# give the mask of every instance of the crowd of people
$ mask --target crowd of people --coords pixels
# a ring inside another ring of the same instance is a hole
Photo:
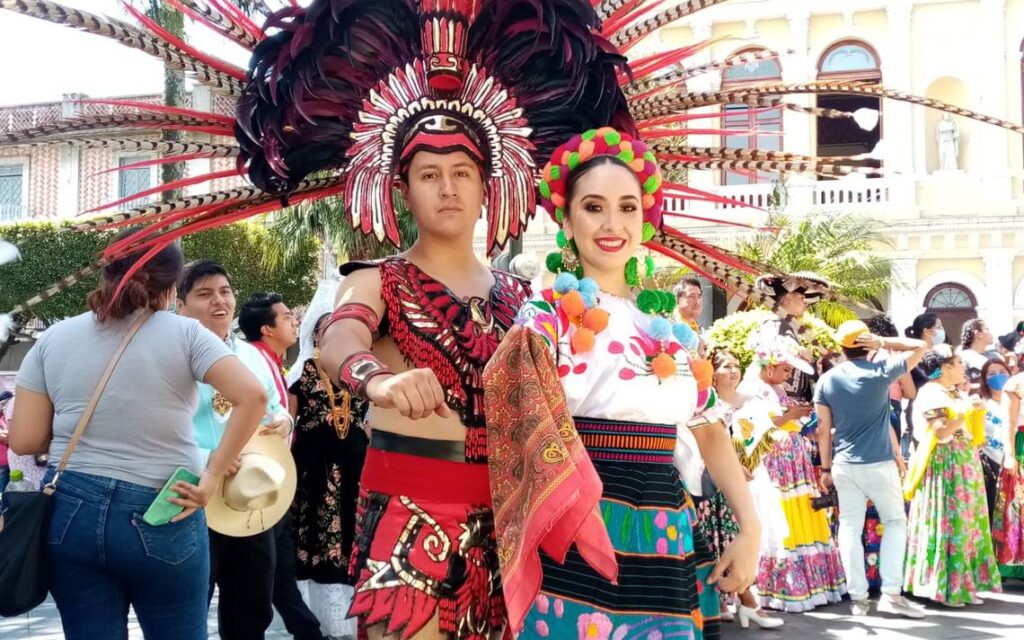
[[[662,169],[759,167],[759,160],[669,142],[689,109],[736,99],[689,93],[675,69],[687,51],[632,60],[621,54],[653,30],[712,3],[645,17],[648,8],[613,2],[314,2],[282,8],[262,30],[239,13],[188,9],[187,14],[253,51],[248,72],[165,40],[167,32],[146,21],[129,37],[239,97],[234,116],[118,100],[139,127],[209,132],[215,144],[141,141],[184,159],[232,156],[252,186],[144,206],[97,225],[126,228],[103,250],[86,312],[53,325],[38,338],[21,365],[5,425],[11,453],[31,458],[53,503],[42,537],[49,588],[69,640],[126,637],[130,607],[148,639],[203,640],[215,592],[220,638],[263,639],[276,608],[294,637],[490,640],[507,633],[518,638],[718,638],[723,619],[770,629],[785,624],[772,610],[796,613],[851,598],[853,616],[871,613],[863,544],[866,516],[879,520],[880,611],[918,619],[926,614],[903,593],[961,607],[1022,570],[1023,440],[1016,428],[1024,384],[1012,335],[996,343],[984,322],[969,322],[957,351],[947,346],[939,319],[925,313],[901,340],[885,318],[849,322],[834,330],[835,354],[809,345],[808,307],[824,297],[843,300],[816,274],[776,274],[674,229],[662,219],[666,196],[716,197],[663,179]],[[399,209],[408,211],[417,229],[412,246],[385,259],[342,264],[340,285],[310,305],[301,324],[282,296],[265,291],[237,305],[230,272],[208,259],[186,264],[174,239],[189,233],[332,195],[342,200],[348,220],[365,234],[400,245]],[[700,329],[701,281],[683,280],[673,292],[657,287],[655,251],[772,313],[731,352]],[[498,256],[541,207],[559,228],[546,277],[534,282],[490,266],[475,255],[475,230],[485,214],[487,255]],[[95,17],[15,3],[6,8],[76,25]],[[832,158],[814,171],[865,169],[863,159]],[[96,120],[81,135],[105,141],[107,120]],[[286,354],[301,339],[299,359],[286,371]],[[166,192],[202,181],[193,175]],[[24,312],[54,291],[18,306]]]

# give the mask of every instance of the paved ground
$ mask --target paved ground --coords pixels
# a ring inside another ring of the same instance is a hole
[[[810,613],[785,615],[786,625],[777,630],[765,631],[751,629],[744,631],[735,623],[723,624],[723,640],[778,640],[796,638],[801,640],[871,638],[879,640],[977,640],[1003,638],[1024,639],[1024,582],[1010,582],[1003,594],[985,595],[986,605],[959,609],[927,606],[929,618],[919,621],[876,615],[855,619],[849,616],[849,604],[845,603],[816,610]],[[57,612],[51,600],[31,613],[17,618],[0,619],[0,640],[59,640],[63,637]],[[289,637],[278,617],[266,637],[271,640]],[[143,638],[132,618],[130,638]],[[217,638],[215,614],[210,621],[211,638]]]
[[[797,638],[801,640],[871,638],[882,640],[976,640],[1002,638],[1024,639],[1024,582],[1012,581],[1004,585],[1004,594],[983,594],[985,605],[954,609],[917,602],[924,605],[929,616],[923,620],[911,620],[876,614],[861,618],[849,617],[849,602],[818,609],[810,613],[784,615],[787,624],[776,630],[742,630],[737,623],[723,623],[723,640],[765,640]]]

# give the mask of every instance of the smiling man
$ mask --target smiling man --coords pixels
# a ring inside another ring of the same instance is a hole
[[[226,639],[243,638],[262,638],[273,617],[272,601],[276,560],[274,528],[269,528],[257,534],[246,537],[231,537],[210,530],[211,577],[209,594],[212,598],[214,586],[219,585],[218,626],[221,637]],[[263,420],[264,425],[283,436],[290,432],[291,417],[279,402],[276,382],[263,357],[257,349],[234,335],[231,330],[236,306],[235,294],[227,271],[217,262],[200,259],[187,265],[178,289],[178,313],[195,319],[225,342],[232,351],[260,381],[268,395],[268,403]],[[196,441],[201,451],[207,454],[218,447],[233,406],[210,386],[199,383],[199,404],[193,418]]]

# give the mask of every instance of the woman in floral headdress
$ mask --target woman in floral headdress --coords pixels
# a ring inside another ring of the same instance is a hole
[[[718,416],[710,364],[695,357],[697,342],[692,329],[669,320],[675,301],[671,293],[641,288],[647,265],[635,253],[660,227],[660,174],[644,144],[607,127],[577,136],[556,151],[539,187],[547,208],[562,225],[562,254],[549,255],[548,266],[559,272],[553,288],[536,294],[526,305],[485,372],[490,474],[503,583],[511,628],[522,638],[718,637],[718,592],[709,582],[729,592],[745,591],[753,578],[759,532],[751,499],[729,438]],[[692,432],[710,473],[736,515],[740,531],[714,568],[703,540],[694,530],[695,508],[672,461],[679,430]]]
[[[809,441],[801,435],[800,420],[810,415],[810,405],[789,403],[783,386],[797,369],[809,373],[811,368],[800,356],[800,346],[785,336],[775,336],[757,345],[752,363],[745,374],[741,392],[752,397],[734,417],[733,437],[743,465],[754,477],[751,485],[763,529],[757,588],[761,607],[794,612],[808,611],[818,606],[840,601],[846,590],[845,573],[824,511],[814,509],[812,500],[819,497]]]

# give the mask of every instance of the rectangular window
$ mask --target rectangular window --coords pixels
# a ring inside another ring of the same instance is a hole
[[[0,164],[0,223],[17,221],[25,215],[24,207],[25,187],[25,164],[19,163],[15,164]]]
[[[118,199],[125,198],[148,189],[154,186],[154,167],[143,167],[124,169],[118,172]],[[154,197],[150,196],[129,201],[121,205],[122,210],[131,209],[151,202]],[[149,159],[145,157],[132,156],[119,158],[119,167],[123,167],[141,162]]]
[[[731,104],[725,106],[725,116],[723,120],[723,129],[733,129],[738,130],[736,135],[723,136],[723,146],[728,148],[745,149],[758,149],[768,151],[781,151],[781,136],[774,132],[782,132],[782,109],[774,109],[758,113],[748,113],[754,109],[744,104]],[[724,185],[744,185],[771,181],[771,174],[751,171],[727,171],[724,175]],[[754,130],[757,134],[749,134]]]

